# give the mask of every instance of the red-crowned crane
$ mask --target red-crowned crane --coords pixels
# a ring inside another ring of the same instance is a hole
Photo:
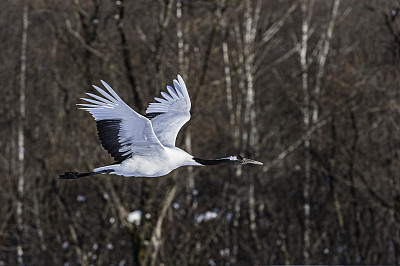
[[[185,166],[228,165],[253,164],[262,165],[262,163],[236,155],[218,159],[201,159],[193,156],[179,148],[175,147],[175,143],[177,135],[182,126],[190,119],[190,112],[191,104],[187,89],[182,78],[179,74],[173,82],[175,89],[167,85],[168,93],[161,92],[164,99],[155,97],[156,103],[150,103],[144,116],[137,113],[126,104],[106,82],[101,81],[109,93],[96,86],[92,86],[103,96],[85,93],[93,99],[80,98],[87,102],[79,105],[93,116],[96,121],[98,136],[103,146],[115,159],[114,164],[97,168],[88,173],[66,172],[58,177],[61,179],[73,179],[100,174],[113,174],[131,177],[157,177],[165,175],[178,167]]]

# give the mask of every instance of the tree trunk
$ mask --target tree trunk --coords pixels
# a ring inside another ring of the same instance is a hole
[[[177,0],[176,6],[177,28],[178,52],[178,70],[179,74],[183,76],[184,79],[187,78],[189,65],[189,62],[185,60],[185,45],[183,36],[182,11],[182,2]],[[186,203],[189,205],[192,201],[192,192],[195,187],[195,184],[193,172],[193,167],[189,165],[188,170],[188,176],[186,180]],[[189,129],[185,133],[185,143],[186,151],[190,154],[192,154],[192,137]]]
[[[250,0],[246,1],[245,16],[244,56],[244,73],[246,81],[246,96],[245,103],[244,124],[248,130],[243,130],[243,139],[242,143],[243,147],[243,152],[251,153],[252,156],[256,156],[256,150],[257,136],[258,134],[256,124],[255,99],[254,78],[254,63],[255,55],[252,50],[253,45],[254,46],[258,21],[261,8],[261,1],[258,1],[256,7],[253,12],[252,4]],[[252,171],[248,170],[246,174],[248,175],[249,187],[248,193],[249,213],[250,227],[251,235],[256,245],[257,249],[260,249],[261,247],[257,233],[255,196],[254,192],[255,188],[255,177]]]
[[[303,92],[303,105],[302,109],[304,130],[309,133],[310,125],[310,99],[311,98],[310,91],[308,84],[308,74],[307,51],[308,45],[309,23],[309,19],[312,13],[307,1],[303,0],[301,4],[302,18],[302,31],[300,51],[300,60],[302,75],[301,83]],[[304,141],[304,169],[303,192],[303,212],[304,218],[303,241],[303,259],[304,264],[310,264],[310,237],[311,233],[310,224],[310,208],[311,210],[310,202],[311,162],[310,145],[311,147],[311,134],[307,133],[306,137]]]
[[[335,24],[339,6],[340,4],[340,0],[335,0],[332,10],[331,14],[331,18],[328,25],[326,34],[323,38],[323,45],[321,49],[320,53],[318,57],[318,70],[317,70],[315,86],[314,91],[314,97],[312,115],[312,123],[314,124],[318,121],[319,111],[319,106],[318,101],[320,97],[321,91],[322,78],[323,78],[325,72],[325,68],[326,60],[329,50]]]
[[[24,240],[23,210],[24,184],[25,181],[24,176],[25,154],[24,137],[25,115],[25,107],[26,85],[26,68],[27,46],[28,24],[28,6],[25,2],[23,12],[22,35],[21,52],[20,87],[19,110],[18,137],[18,172],[17,205],[16,216],[18,232],[19,236],[17,248],[17,260],[20,265],[24,265],[24,252],[22,247]]]

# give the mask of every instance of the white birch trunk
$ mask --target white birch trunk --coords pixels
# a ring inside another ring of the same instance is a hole
[[[224,68],[227,102],[227,106],[230,116],[229,120],[234,144],[236,148],[240,147],[240,130],[239,123],[241,119],[241,104],[242,100],[239,93],[235,105],[233,103],[233,96],[232,81],[229,57],[229,47],[226,38],[223,38],[223,47],[222,45],[223,52]],[[239,248],[239,233],[238,231],[239,221],[241,214],[241,197],[236,195],[233,199],[233,215],[232,222],[233,226],[231,230],[232,232],[231,240],[232,238],[232,250],[230,258],[230,263],[234,264],[237,263]],[[242,46],[238,25],[234,29],[234,33],[239,46]],[[242,168],[239,166],[235,168],[235,176],[236,180],[241,180]],[[221,23],[222,32],[227,29],[226,18],[222,16]],[[243,53],[238,53],[233,56],[238,59],[240,65],[243,61]],[[244,83],[241,78],[238,86],[240,91],[244,91]],[[242,77],[242,68],[238,68],[237,76]],[[239,189],[235,187],[237,195],[240,193]],[[225,1],[222,1],[222,5],[225,6]]]
[[[235,200],[234,211],[233,222],[233,226],[232,230],[233,236],[232,235],[233,241],[232,255],[231,262],[233,263],[237,263],[237,259],[239,254],[239,246],[238,241],[239,243],[239,238],[238,229],[241,210],[241,201],[239,195]]]
[[[235,116],[235,125],[233,135],[234,133],[234,139],[236,147],[239,147],[241,141],[248,139],[245,131],[240,138],[240,123],[242,115],[242,107],[243,103],[242,92],[245,92],[245,82],[243,77],[244,73],[242,66],[237,69],[237,76],[239,77],[238,88],[239,91],[234,110]],[[234,27],[235,38],[238,43],[238,47],[239,52],[234,56],[237,60],[239,65],[243,65],[245,60],[242,52],[243,48],[243,44],[241,41],[242,37],[241,36],[240,30],[238,26]],[[242,167],[239,165],[236,169],[236,175],[239,177],[242,173]],[[241,148],[241,153],[243,150],[243,145],[239,148]]]
[[[321,84],[324,73],[326,59],[328,54],[338,10],[340,4],[340,0],[335,0],[333,6],[330,21],[328,25],[326,34],[322,43],[322,47],[317,60],[317,68],[316,79],[313,95],[313,99],[311,102],[311,89],[308,80],[308,70],[309,64],[307,61],[307,52],[310,27],[310,23],[312,12],[312,6],[315,1],[304,1],[301,2],[302,20],[302,31],[300,51],[300,61],[302,73],[302,87],[304,100],[302,109],[303,117],[303,124],[304,128],[307,132],[304,141],[305,154],[304,155],[304,177],[303,190],[304,206],[303,204],[304,220],[303,247],[303,254],[304,264],[310,264],[311,244],[310,214],[311,214],[310,194],[311,186],[311,156],[310,152],[311,144],[311,127],[318,122],[319,114],[319,100],[321,92]]]
[[[36,190],[34,194],[33,202],[34,204],[34,213],[35,217],[36,229],[40,242],[40,248],[43,253],[44,253],[47,251],[46,242],[44,236],[42,225],[40,218],[40,206],[38,198],[38,191]]]
[[[314,91],[314,96],[315,100],[313,101],[312,120],[313,125],[318,121],[319,111],[318,101],[320,97],[321,91],[321,85],[323,74],[324,76],[326,59],[328,54],[335,24],[339,6],[340,4],[340,0],[335,0],[333,6],[331,14],[331,18],[328,25],[326,34],[324,39],[322,48],[318,58],[318,68],[316,76],[316,81]]]
[[[177,27],[178,50],[178,61],[179,71],[183,71],[184,61],[184,42],[183,38],[182,19],[182,2],[178,0],[176,4]],[[185,73],[181,73],[181,75],[187,74]]]
[[[223,34],[222,47],[224,66],[224,74],[226,93],[227,107],[229,115],[229,123],[235,148],[238,148],[240,143],[239,134],[239,129],[236,116],[239,115],[240,120],[240,113],[238,114],[235,109],[239,105],[236,105],[234,109],[233,99],[232,82],[230,63],[229,56],[229,48],[227,40],[228,36],[228,29],[225,15],[221,19],[221,30]],[[240,215],[240,197],[236,197],[236,199],[230,200],[228,205],[228,209],[232,210],[232,213],[234,213],[233,220],[233,226],[231,230],[231,236],[226,238],[231,242],[225,245],[232,247],[232,252],[230,252],[228,261],[233,264],[237,263],[238,249],[238,227]],[[235,173],[236,180],[239,180],[241,173],[240,171],[236,170]],[[221,6],[226,7],[226,0],[221,0]]]
[[[176,4],[177,28],[178,50],[178,62],[180,74],[185,78],[188,74],[188,64],[189,62],[185,60],[185,48],[183,35],[182,14],[182,1],[178,0]],[[193,171],[193,167],[189,165],[188,170],[188,176],[186,179],[186,200],[188,204],[192,201],[192,192],[195,188],[195,184]],[[190,154],[192,154],[192,148],[191,141],[192,139],[190,131],[188,130],[185,135],[185,143],[186,151]]]
[[[254,45],[256,35],[258,20],[261,8],[261,1],[258,1],[254,13],[250,0],[246,0],[245,19],[244,53],[245,60],[244,63],[244,72],[246,80],[246,97],[245,104],[244,123],[248,130],[243,132],[243,151],[249,148],[254,153],[256,153],[257,134],[255,104],[254,75],[254,59],[255,55],[251,48],[255,46]],[[254,174],[250,171],[248,176],[249,180],[249,188],[248,195],[249,211],[250,229],[252,237],[256,244],[257,248],[260,248],[257,233],[255,204],[254,185]]]
[[[222,45],[223,56],[224,64],[225,84],[226,89],[227,107],[229,115],[229,120],[231,129],[234,131],[235,127],[235,114],[233,106],[232,84],[230,65],[229,59],[228,44],[226,40],[227,39],[224,39]],[[233,137],[235,142],[236,141],[235,137],[238,137],[234,135]]]
[[[20,265],[24,265],[24,258],[23,247],[22,249],[24,231],[23,224],[23,211],[22,204],[23,206],[24,186],[24,166],[25,162],[24,137],[25,109],[26,65],[27,42],[28,28],[28,6],[25,2],[23,12],[22,34],[21,53],[21,64],[20,85],[19,114],[20,114],[18,126],[18,176],[17,199],[17,208],[16,213],[17,217],[17,225],[19,236],[17,248],[17,260]]]
[[[309,23],[309,15],[311,14],[311,10],[309,10],[308,1],[304,0],[301,2],[302,22],[302,31],[300,51],[300,61],[302,73],[303,106],[302,108],[303,118],[303,126],[307,133],[311,125],[310,124],[310,90],[308,84],[308,72],[307,53],[308,45]],[[310,264],[310,237],[311,233],[310,226],[310,197],[311,167],[310,142],[311,136],[308,132],[304,141],[305,152],[304,157],[304,171],[303,194],[304,203],[303,204],[304,226],[303,239],[303,254],[304,264]]]
[[[259,155],[258,145],[259,140],[256,119],[254,77],[256,69],[255,58],[255,43],[257,32],[257,26],[259,22],[262,1],[257,1],[254,8],[251,0],[247,0],[244,4],[244,34],[243,39],[238,26],[234,27],[235,39],[238,45],[238,53],[230,52],[237,57],[238,64],[244,66],[238,68],[236,74],[240,79],[238,85],[240,93],[237,98],[235,106],[233,106],[233,98],[231,76],[229,65],[229,59],[228,44],[224,38],[222,46],[228,110],[230,114],[229,120],[230,124],[233,129],[233,138],[236,146],[241,145],[241,152],[243,153],[250,149],[254,157]],[[248,212],[249,216],[251,235],[255,242],[258,249],[262,248],[261,247],[257,233],[255,189],[254,180],[255,176],[251,172],[247,172],[249,181],[248,194],[247,192],[249,208]],[[294,3],[283,15],[279,20],[278,20],[267,30],[263,34],[262,44],[267,43],[277,33],[291,13],[296,9],[297,3]],[[239,198],[235,202],[235,206],[234,227],[240,214],[240,209],[241,203]],[[240,135],[239,123],[242,117],[242,103],[244,108],[243,119],[244,128]],[[236,177],[242,176],[242,168],[237,166],[236,171]],[[237,257],[237,243],[234,243],[233,256]],[[224,19],[222,21],[222,28],[226,28],[226,23]],[[233,229],[233,235],[238,233]],[[243,100],[240,96],[244,95]]]

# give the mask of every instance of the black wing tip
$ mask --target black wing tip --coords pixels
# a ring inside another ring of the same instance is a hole
[[[163,112],[154,112],[150,113],[146,113],[145,116],[146,118],[151,119],[161,114],[163,114]]]

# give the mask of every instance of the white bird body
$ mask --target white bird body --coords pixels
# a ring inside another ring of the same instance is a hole
[[[106,173],[134,177],[155,177],[162,176],[181,166],[225,165],[240,164],[263,164],[237,155],[213,160],[199,159],[174,146],[179,129],[190,119],[191,103],[186,86],[182,78],[178,74],[178,80],[173,81],[175,89],[167,85],[168,93],[160,92],[164,98],[154,98],[158,103],[150,103],[143,117],[128,106],[107,83],[101,81],[107,90],[107,92],[96,86],[92,86],[103,96],[87,93],[93,99],[80,98],[88,103],[78,104],[92,115],[96,121],[99,138],[103,146],[115,159],[115,164],[97,168],[88,173],[67,172],[59,176],[60,179],[75,179],[86,176]]]
[[[196,166],[202,166],[193,160],[191,155],[181,149],[174,147],[173,148],[165,147],[164,150],[159,152],[157,156],[141,155],[136,154],[117,165],[112,165],[98,168],[94,169],[94,172],[100,172],[106,170],[114,169],[114,174],[119,175],[126,175],[138,177],[156,177],[166,175],[177,168],[183,166],[187,166],[191,165]]]

